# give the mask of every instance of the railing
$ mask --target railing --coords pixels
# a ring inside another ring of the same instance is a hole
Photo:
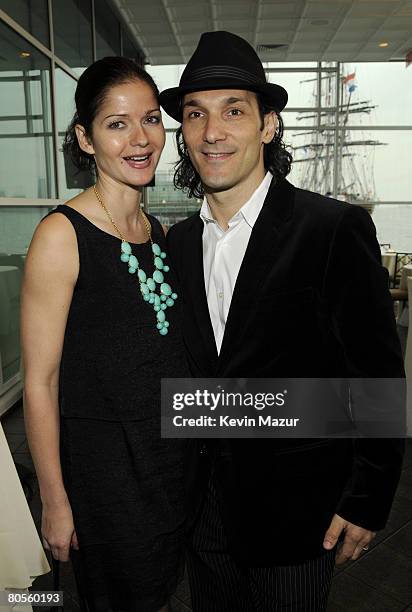
[[[53,208],[61,202],[57,200],[43,199],[4,198],[0,199],[0,415],[7,411],[22,396],[22,384],[19,313],[20,307],[20,290],[25,256],[35,228],[41,219]]]
[[[6,410],[18,399],[22,388],[20,368],[19,321],[20,286],[23,264],[34,230],[42,218],[53,208],[65,201],[54,199],[33,199],[0,197],[0,204],[0,406],[0,414]],[[200,199],[189,199],[181,192],[177,190],[166,180],[161,180],[155,188],[146,190],[144,197],[149,212],[154,214],[164,225],[169,226],[195,213],[201,206]],[[401,252],[397,255],[394,279],[399,279],[402,266],[412,262],[412,253]],[[374,202],[376,207],[382,204],[399,204],[412,205],[408,202]],[[392,243],[396,249],[395,239],[391,238]]]

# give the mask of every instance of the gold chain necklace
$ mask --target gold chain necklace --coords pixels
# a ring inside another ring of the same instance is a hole
[[[110,221],[119,236],[122,241],[126,241],[123,235],[114,220],[110,212],[105,205],[95,185],[94,184],[93,188],[95,195],[97,199]],[[141,210],[139,204],[136,213],[137,220],[139,216],[139,208],[145,227],[145,229],[148,235],[150,242],[153,244],[151,236],[151,226],[143,210]]]

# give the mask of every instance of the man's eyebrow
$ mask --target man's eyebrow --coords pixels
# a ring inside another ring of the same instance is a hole
[[[250,103],[249,102],[247,98],[231,97],[225,100],[226,105],[227,104],[232,104],[240,102],[246,103]]]
[[[187,106],[201,106],[200,102],[194,98],[189,100],[185,102],[184,101],[183,108]]]
[[[239,103],[239,102],[248,104],[250,102],[245,98],[241,98],[232,96],[223,100],[222,101],[223,104],[230,104]],[[183,108],[187,107],[188,106],[200,106],[201,108],[202,104],[201,101],[195,98],[192,98],[183,104]]]

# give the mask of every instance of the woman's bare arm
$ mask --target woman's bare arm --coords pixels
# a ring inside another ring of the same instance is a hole
[[[67,318],[79,269],[77,242],[73,227],[63,215],[54,214],[43,221],[36,230],[27,256],[22,289],[21,331],[25,374],[24,395],[25,422],[29,444],[38,479],[43,507],[43,537],[56,558],[66,560],[74,531],[70,508],[63,482],[59,454],[59,415],[58,398],[59,370]]]

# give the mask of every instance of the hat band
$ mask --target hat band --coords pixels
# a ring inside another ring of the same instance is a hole
[[[188,80],[186,81],[197,81],[206,79],[221,78],[223,77],[246,82],[252,84],[263,84],[267,81],[257,78],[256,75],[250,73],[242,69],[228,66],[215,65],[217,66],[209,66],[206,68],[199,69],[192,71]],[[186,83],[181,82],[181,85],[185,85]]]

